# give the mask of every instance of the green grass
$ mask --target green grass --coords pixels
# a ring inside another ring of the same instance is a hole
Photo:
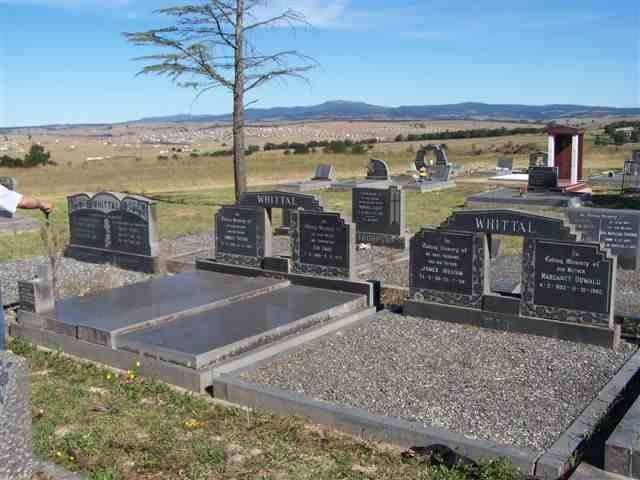
[[[220,405],[207,397],[178,391],[156,381],[138,377],[132,364],[131,376],[102,369],[90,364],[77,362],[56,353],[37,350],[25,342],[13,339],[8,347],[28,360],[30,372],[30,394],[33,412],[33,437],[35,453],[68,469],[85,473],[93,480],[170,480],[255,479],[363,479],[367,478],[453,480],[467,478],[462,470],[427,467],[416,459],[403,459],[398,450],[382,445],[362,442],[318,426],[306,425],[300,418],[279,416]],[[521,478],[505,460],[481,466],[481,479],[512,480]]]

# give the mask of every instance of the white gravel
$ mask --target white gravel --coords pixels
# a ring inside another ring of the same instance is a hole
[[[444,428],[473,438],[488,439],[505,444],[541,451],[549,447],[608,382],[635,349],[626,342],[619,353],[609,349],[546,338],[401,316],[381,311],[373,321],[313,342],[292,353],[243,376],[247,380],[276,387],[340,405],[363,408],[373,413]]]

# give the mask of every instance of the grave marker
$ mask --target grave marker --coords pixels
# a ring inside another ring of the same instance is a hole
[[[499,158],[497,161],[497,170],[506,171],[511,172],[513,169],[514,158],[508,158],[504,157],[506,158]]]
[[[470,233],[444,231],[431,228],[424,228],[411,239],[410,254],[410,295],[413,300],[450,304],[467,307],[481,308],[486,281],[485,265],[489,263],[485,237],[481,235]]]
[[[631,210],[600,209],[588,208],[567,209],[567,216],[569,220],[582,235],[582,241],[602,243],[614,254],[618,256],[618,266],[623,269],[635,270],[640,268],[640,262],[638,258],[640,254],[640,212]]]
[[[367,179],[376,180],[389,180],[390,171],[388,166],[384,160],[375,159],[371,159],[368,166],[367,173]]]
[[[528,187],[529,190],[539,190],[558,189],[558,167],[534,167],[529,170]]]
[[[355,258],[355,224],[344,222],[339,213],[302,211],[292,211],[290,236],[292,249],[292,269],[293,273],[331,277],[351,278],[354,272]]]
[[[356,242],[361,243],[368,243],[395,248],[403,249],[407,248],[406,225],[405,192],[396,186],[392,186],[387,189],[363,188],[353,188],[352,193],[352,200],[353,222],[357,225]]]
[[[640,193],[640,162],[635,160],[624,161],[624,166],[622,184],[622,193]]]
[[[544,152],[536,152],[529,155],[529,169],[537,167],[548,167],[548,154]]]
[[[327,164],[322,164],[317,167],[314,177],[313,176],[312,180],[317,181],[329,181],[333,180],[334,170],[333,165]]]
[[[263,258],[271,255],[271,224],[265,209],[260,207],[223,206],[215,215],[215,257],[216,261],[229,264],[250,266],[259,268],[262,264]]]
[[[64,255],[83,261],[98,263],[111,263],[122,268],[155,273],[159,267],[159,245],[156,226],[157,218],[155,204],[152,200],[139,196],[133,196],[112,192],[101,192],[94,194],[84,193],[68,197],[68,203],[70,234],[70,244]]]

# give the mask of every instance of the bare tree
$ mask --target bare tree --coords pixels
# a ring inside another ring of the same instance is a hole
[[[167,76],[178,85],[196,89],[196,99],[209,90],[221,87],[233,93],[233,152],[236,200],[247,189],[244,124],[245,94],[274,79],[295,78],[307,80],[305,74],[317,64],[313,59],[295,50],[286,50],[263,54],[249,38],[258,30],[273,27],[304,25],[308,23],[301,13],[290,9],[275,15],[263,15],[268,9],[269,0],[208,0],[201,4],[165,8],[155,12],[175,18],[173,26],[143,32],[123,33],[127,39],[137,45],[161,47],[165,50],[158,54],[135,58],[148,63],[138,74],[154,74]]]

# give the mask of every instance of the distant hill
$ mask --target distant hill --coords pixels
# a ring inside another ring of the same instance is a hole
[[[320,120],[398,120],[409,119],[440,120],[494,120],[543,122],[567,118],[640,116],[640,108],[625,108],[571,105],[548,105],[538,106],[499,104],[495,105],[469,102],[449,105],[384,107],[360,102],[340,101],[330,101],[318,105],[291,107],[278,107],[262,109],[247,109],[245,113],[246,120],[252,122]],[[232,114],[216,115],[192,115],[182,114],[162,117],[149,117],[138,120],[134,123],[227,123],[232,121]]]

